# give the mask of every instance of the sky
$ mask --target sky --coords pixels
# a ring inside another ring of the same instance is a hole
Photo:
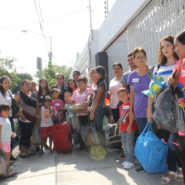
[[[76,59],[76,53],[82,51],[87,41],[90,30],[88,3],[88,0],[1,0],[0,3],[0,52],[0,57],[8,57],[8,56],[16,58],[16,64],[17,71],[22,73],[26,72],[32,75],[36,74],[36,57],[41,57],[43,61],[43,65],[46,66],[48,59],[48,53],[50,50],[50,36],[52,43],[53,63],[59,65],[73,66]],[[92,21],[93,29],[98,29],[105,18],[104,9],[104,0],[91,0],[92,12]],[[109,0],[109,11],[116,0]],[[41,22],[41,27],[38,20],[37,11],[38,9],[39,15]],[[41,34],[43,34],[47,36],[44,38]],[[35,2],[37,6],[37,10],[35,8]],[[27,30],[27,32],[23,32],[23,30]]]

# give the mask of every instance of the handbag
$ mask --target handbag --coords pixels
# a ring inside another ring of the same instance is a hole
[[[9,167],[7,159],[5,155],[2,150],[1,148],[0,150],[0,176],[7,176],[8,175],[8,171]]]
[[[147,173],[164,173],[166,170],[166,160],[168,152],[168,145],[164,144],[162,140],[155,136],[155,135],[152,128],[152,123],[147,123],[143,131],[136,141],[135,150],[134,148],[134,153],[137,159]]]

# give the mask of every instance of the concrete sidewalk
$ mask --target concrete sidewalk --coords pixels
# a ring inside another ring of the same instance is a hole
[[[16,161],[12,167],[18,172],[17,177],[13,178],[0,182],[1,185],[58,185],[160,185],[160,180],[162,175],[156,175],[138,174],[134,172],[134,170],[127,171],[122,168],[121,163],[122,161],[119,160],[119,153],[115,152],[109,152],[105,160],[98,162],[91,160],[88,152],[79,152],[75,151],[75,152],[65,154],[56,152],[52,153],[47,152],[41,156],[36,155],[25,159],[20,158]],[[170,185],[183,185],[183,183],[175,182],[170,183]]]

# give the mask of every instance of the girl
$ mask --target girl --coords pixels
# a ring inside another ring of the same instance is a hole
[[[102,66],[96,66],[98,67],[94,68],[94,77],[97,82],[95,90],[95,94],[93,99],[92,108],[90,112],[90,120],[94,120],[95,122],[95,126],[98,132],[103,136],[104,136],[103,125],[103,118],[105,114],[105,110],[103,106],[104,106],[104,102],[107,89],[107,85],[105,81],[105,68]]]
[[[30,86],[30,81],[26,79],[21,82],[21,90],[15,96],[15,101],[19,104],[23,111],[23,113],[19,118],[20,136],[19,146],[20,152],[20,157],[28,157],[28,156],[33,154],[34,153],[30,151],[30,142],[34,125],[35,124],[36,116],[36,101],[35,99],[31,97]]]
[[[58,123],[58,122],[63,120],[63,115],[62,111],[59,110],[64,108],[64,103],[63,101],[59,99],[60,92],[59,89],[54,88],[53,90],[52,88],[52,93],[51,91],[52,97],[51,106],[54,108],[55,112],[55,114],[54,123]]]
[[[169,83],[173,85],[175,90],[176,87],[180,88],[181,91],[183,95],[182,101],[183,100],[182,104],[184,104],[185,100],[185,90],[184,92],[185,86],[185,31],[183,31],[183,32],[177,35],[175,39],[175,51],[177,54],[180,60],[177,61],[173,70],[174,73],[176,70],[176,74],[174,74],[174,78],[172,77],[169,78]],[[183,164],[183,169],[184,177],[185,179],[185,170],[184,153],[184,148],[181,147],[181,153],[179,153],[179,148],[177,153],[177,149],[176,148],[176,152],[180,158],[179,158],[181,161],[182,166]],[[185,133],[179,132],[178,131],[179,139],[183,140],[180,142],[184,143],[185,139]],[[176,178],[177,181],[183,179],[183,175],[179,170],[178,176],[177,174],[178,179]],[[181,146],[177,147],[180,148],[180,147]],[[175,179],[174,177],[173,179]],[[185,180],[184,181],[185,183]]]
[[[49,95],[50,97],[51,93],[48,83],[47,79],[43,78],[41,80],[40,78],[39,85],[39,90],[37,96],[37,103],[38,107],[42,106],[44,103],[45,96]]]
[[[49,96],[45,96],[44,103],[44,104],[45,105],[41,106],[39,114],[38,121],[40,125],[41,131],[41,150],[39,154],[43,154],[43,148],[46,144],[47,139],[49,136],[49,149],[51,153],[52,151],[52,132],[53,120],[52,120],[54,116],[54,110],[51,106],[51,97]]]
[[[167,82],[170,75],[171,76],[173,69],[178,58],[174,51],[174,37],[170,36],[166,36],[160,40],[158,58],[158,65],[155,66],[153,73],[154,74],[158,75],[158,76],[163,78],[164,82],[168,83]],[[161,182],[162,184],[166,184],[168,183],[177,175],[176,172],[177,169],[176,164],[178,161],[178,166],[181,166],[179,161],[175,153],[175,148],[171,143],[171,142],[175,135],[171,134],[168,140],[168,143],[169,147],[167,160],[168,168],[169,171],[167,176],[166,177],[162,177]],[[148,122],[152,122],[153,110],[154,99],[150,97],[148,97],[148,101],[147,116]],[[179,173],[182,173],[182,169],[181,170],[180,168]],[[152,79],[150,83],[154,83]],[[179,179],[180,181],[180,177],[176,177]]]
[[[1,104],[0,107],[0,148],[5,154],[8,161],[8,164],[10,164],[10,159],[11,149],[10,144],[11,140],[11,136],[15,137],[15,133],[11,131],[11,127],[10,122],[8,118],[10,114],[10,106],[7,104]],[[16,174],[16,172],[9,170],[8,177],[12,176]]]
[[[73,94],[73,93],[77,88],[77,86],[75,80],[71,79],[69,79],[68,82],[68,86],[67,91]]]
[[[144,129],[147,122],[146,109],[147,109],[148,101],[148,97],[142,94],[143,89],[144,90],[147,90],[149,87],[150,79],[147,74],[148,70],[148,66],[146,64],[147,60],[146,55],[146,53],[144,49],[140,47],[134,49],[133,54],[134,62],[137,67],[137,69],[131,73],[128,80],[128,84],[130,85],[130,105],[129,118],[132,120],[136,119],[137,126],[140,134],[143,130]],[[141,167],[140,167],[136,169],[136,172],[142,172],[145,170]]]
[[[61,99],[64,103],[64,94],[67,89],[66,85],[65,87],[64,79],[64,75],[60,74],[58,74],[56,78],[57,84],[52,86],[51,89],[56,88],[60,90],[60,94],[59,99]]]

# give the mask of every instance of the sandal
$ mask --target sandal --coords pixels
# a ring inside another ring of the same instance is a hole
[[[184,180],[182,169],[183,168],[179,168],[178,171],[176,178],[176,181],[179,182],[183,182]]]
[[[5,177],[8,178],[15,176],[17,173],[17,172],[10,170],[7,176]]]
[[[21,158],[26,158],[30,156],[25,152],[19,155]]]
[[[43,155],[44,153],[45,152],[41,151],[37,154],[39,155]]]
[[[167,184],[173,180],[175,180],[177,176],[177,173],[172,171],[169,171],[168,176],[164,177],[164,175],[161,180],[161,184]],[[172,177],[169,177],[170,176]]]

